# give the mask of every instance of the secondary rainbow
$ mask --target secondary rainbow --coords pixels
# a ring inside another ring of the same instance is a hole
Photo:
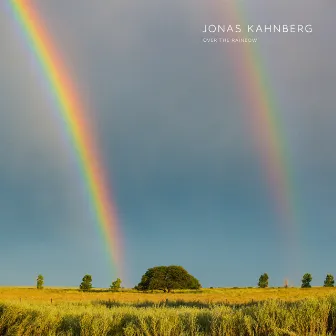
[[[74,153],[77,158],[82,176],[82,179],[86,186],[91,205],[94,211],[96,223],[99,228],[105,242],[107,250],[111,258],[112,265],[117,271],[117,276],[122,276],[123,272],[122,251],[122,237],[118,223],[114,203],[109,190],[109,183],[98,148],[88,121],[85,109],[80,102],[79,95],[69,77],[51,37],[48,33],[37,11],[34,7],[33,3],[27,0],[11,0],[10,2],[13,13],[20,25],[22,32],[26,37],[31,50],[35,54],[57,103],[59,112],[63,120],[63,124],[71,140]]]
[[[289,153],[281,118],[281,111],[276,101],[275,96],[267,77],[267,73],[263,64],[258,48],[258,42],[254,43],[240,43],[235,45],[229,44],[227,49],[231,54],[232,62],[235,72],[236,83],[239,88],[239,94],[244,102],[247,113],[247,117],[258,146],[263,167],[266,174],[272,197],[274,198],[275,210],[280,218],[281,225],[292,244],[297,244],[298,214],[291,169],[290,164]],[[246,26],[247,21],[244,15],[243,5],[241,1],[231,0],[226,0],[220,6],[224,7],[219,12],[224,15],[226,20],[235,24],[241,24],[242,28]],[[243,30],[240,34],[229,33],[229,38],[245,38]]]

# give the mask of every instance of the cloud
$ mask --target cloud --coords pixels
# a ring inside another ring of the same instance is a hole
[[[225,11],[215,0],[205,3],[201,1],[172,2],[163,5],[147,0],[140,6],[130,2],[81,2],[81,6],[65,2],[50,3],[40,1],[38,7],[62,55],[92,119],[95,135],[99,138],[107,163],[119,178],[145,184],[157,172],[173,175],[193,169],[214,179],[231,179],[233,173],[222,175],[232,163],[245,165],[247,170],[258,165],[258,155],[246,123],[244,106],[231,69],[233,61],[223,47],[210,47],[200,43],[199,31],[205,21],[210,20],[216,9]],[[331,23],[325,15],[330,5],[298,2],[290,5],[278,2],[266,5],[260,2],[252,6],[245,3],[247,21],[262,23],[298,23],[302,21],[314,24],[314,35],[263,35],[258,46],[263,63],[278,106],[280,117],[284,125],[283,135],[289,142],[294,165],[299,165],[313,157],[320,157],[319,162],[334,163],[334,156],[329,150],[333,137],[328,127],[334,119],[329,112],[333,105],[332,84],[332,55],[326,51],[331,46],[325,37]],[[44,157],[58,170],[64,161],[65,170],[70,168],[59,125],[55,124],[55,106],[32,60],[23,56],[24,48],[13,31],[1,37],[7,47],[2,64],[4,78],[10,78],[12,83],[1,83],[7,90],[5,101],[12,114],[2,116],[7,133],[7,140],[13,144],[12,161],[20,168],[30,163],[35,166],[35,157]],[[266,20],[263,12],[269,13]],[[315,80],[323,77],[323,81]]]
[[[58,169],[64,168],[61,163],[66,160],[63,140],[62,127],[58,119],[56,105],[44,76],[41,71],[40,67],[24,39],[23,33],[18,30],[17,24],[14,19],[7,16],[1,11],[1,21],[5,29],[1,29],[0,36],[0,43],[3,49],[0,65],[1,80],[0,85],[0,94],[1,98],[0,109],[0,130],[2,137],[0,148],[2,167],[6,166],[11,174],[19,174],[28,169],[36,170],[46,164],[50,170],[54,165]]]
[[[233,220],[232,232],[251,225],[255,233],[270,222],[268,194],[258,151],[246,118],[246,104],[236,81],[232,57],[225,45],[206,45],[200,42],[203,24],[211,22],[225,23],[225,6],[218,0],[195,0],[159,2],[153,0],[137,1],[84,1],[79,2],[38,0],[36,5],[78,91],[92,122],[93,135],[98,138],[106,166],[127,232],[134,241],[134,250],[148,239],[149,228],[156,226],[155,236],[158,242],[163,222],[171,231],[185,224],[185,235],[192,226],[199,227],[207,221],[217,227],[219,238]],[[294,170],[300,198],[311,198],[309,210],[317,216],[323,206],[320,196],[328,194],[329,200],[333,199],[331,190],[335,184],[336,157],[333,150],[335,117],[332,112],[335,105],[333,89],[335,73],[334,48],[329,39],[334,24],[330,2],[298,1],[294,3],[288,1],[242,3],[246,11],[246,20],[262,24],[271,22],[287,24],[305,22],[313,23],[314,33],[310,35],[263,34],[256,46],[283,126],[281,134],[288,144],[290,168]],[[0,180],[14,196],[1,194],[14,207],[15,202],[33,199],[26,208],[38,208],[37,204],[46,202],[44,219],[57,216],[54,207],[64,214],[64,223],[58,224],[63,228],[84,225],[83,232],[92,232],[80,188],[72,150],[58,119],[56,105],[34,58],[29,52],[11,17],[0,12],[0,43],[2,50],[0,65]],[[143,230],[143,241],[134,235],[134,229]],[[88,242],[90,238],[84,233],[80,238]]]

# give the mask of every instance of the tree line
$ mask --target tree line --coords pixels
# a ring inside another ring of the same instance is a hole
[[[140,291],[146,291],[161,290],[164,292],[170,292],[177,289],[184,289],[197,290],[202,287],[198,279],[197,279],[186,271],[182,266],[170,265],[172,266],[157,266],[148,269],[142,277],[140,282],[133,288]],[[86,274],[82,279],[82,281],[79,286],[79,289],[83,291],[90,291],[92,288],[92,275]],[[301,288],[311,288],[312,275],[309,272],[303,275],[301,282]],[[260,288],[265,288],[269,287],[269,277],[266,272],[259,277],[258,286]],[[112,291],[119,291],[121,288],[122,279],[118,278],[112,282],[109,288]],[[327,274],[324,283],[323,287],[334,287],[334,276],[330,274]],[[36,280],[37,288],[42,290],[44,283],[44,278],[40,273]],[[288,283],[286,280],[284,287],[288,288]]]
[[[309,273],[305,273],[302,278],[301,281],[301,288],[311,288],[312,275]],[[258,285],[259,288],[267,288],[269,284],[269,277],[267,273],[263,273],[259,278]],[[334,287],[334,276],[330,274],[327,274],[324,283],[323,287]],[[288,283],[286,280],[285,283],[284,287],[286,288],[288,287]]]
[[[172,265],[170,266],[158,266],[148,269],[142,277],[138,285],[133,288],[140,291],[157,290],[161,290],[165,292],[170,292],[176,289],[188,289],[195,290],[201,288],[200,281],[190,274],[181,266]],[[90,291],[92,288],[92,275],[86,274],[82,279],[82,281],[79,286],[79,289],[83,291]],[[110,284],[110,290],[115,291],[119,291],[121,288],[122,279],[118,278]],[[37,278],[37,288],[42,290],[44,283],[44,277],[40,274]]]
[[[92,288],[92,275],[86,274],[82,279],[82,281],[80,285],[79,284],[79,289],[83,291],[90,291]],[[110,286],[110,290],[115,291],[119,291],[121,288],[121,284],[122,282],[120,278],[117,278]],[[36,280],[37,284],[36,282],[37,289],[43,289],[44,287],[44,279],[43,275],[39,274]]]

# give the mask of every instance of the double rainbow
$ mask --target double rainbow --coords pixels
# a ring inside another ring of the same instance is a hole
[[[111,256],[118,269],[122,270],[122,250],[120,229],[118,225],[113,202],[109,193],[108,182],[96,143],[94,139],[76,91],[73,86],[58,55],[52,40],[42,24],[37,12],[28,0],[10,0],[11,6],[33,51],[37,57],[52,91],[57,100],[59,113],[61,114],[79,161],[83,179],[88,187],[90,200],[95,210],[97,224],[100,228]],[[273,94],[267,82],[266,74],[257,50],[253,44],[240,44],[239,53],[234,54],[233,65],[237,65],[236,74],[237,84],[241,89],[240,93],[250,113],[249,119],[257,140],[267,177],[281,221],[288,228],[284,230],[293,232],[297,221],[293,196],[292,184],[285,141],[281,134],[281,124],[277,107]],[[243,14],[238,0],[225,0],[221,5],[227,18],[238,23],[245,22]]]
[[[48,33],[32,2],[27,0],[10,0],[11,8],[32,51],[36,57],[58,105],[58,110],[63,120],[63,124],[71,140],[73,149],[77,157],[83,181],[87,188],[91,205],[94,210],[96,222],[106,243],[106,247],[114,267],[116,267],[118,276],[122,276],[123,272],[122,267],[122,238],[116,215],[114,203],[109,191],[109,183],[106,172],[104,168],[98,146],[88,123],[85,109],[81,104],[78,94],[66,71],[64,66],[51,37]]]

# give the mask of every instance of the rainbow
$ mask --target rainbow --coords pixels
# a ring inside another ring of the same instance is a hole
[[[275,95],[268,81],[268,76],[258,49],[257,50],[258,42],[254,43],[240,43],[236,45],[229,45],[232,58],[232,65],[235,71],[236,84],[239,89],[240,96],[244,102],[247,113],[246,117],[256,140],[257,145],[267,181],[270,187],[270,193],[275,205],[274,210],[279,218],[279,221],[287,239],[291,240],[291,244],[297,244],[298,214],[292,174],[290,163],[290,156],[281,117],[281,111],[275,97]],[[225,17],[230,23],[239,24],[244,28],[247,23],[241,1],[227,0],[222,3],[220,13],[224,13]],[[230,33],[229,38],[235,38],[250,37],[244,35],[243,29],[241,33]]]
[[[90,199],[90,203],[94,212],[95,220],[106,245],[107,252],[110,256],[112,264],[117,270],[118,277],[123,275],[122,248],[122,237],[117,219],[114,203],[109,191],[109,183],[97,145],[87,120],[84,107],[81,104],[77,93],[58,54],[52,38],[48,33],[32,2],[25,0],[11,0],[10,5],[11,9],[21,28],[22,32],[25,36],[32,51],[35,55],[42,70],[57,104],[57,108],[62,119],[64,127],[71,140],[74,153],[78,161],[79,168]]]

